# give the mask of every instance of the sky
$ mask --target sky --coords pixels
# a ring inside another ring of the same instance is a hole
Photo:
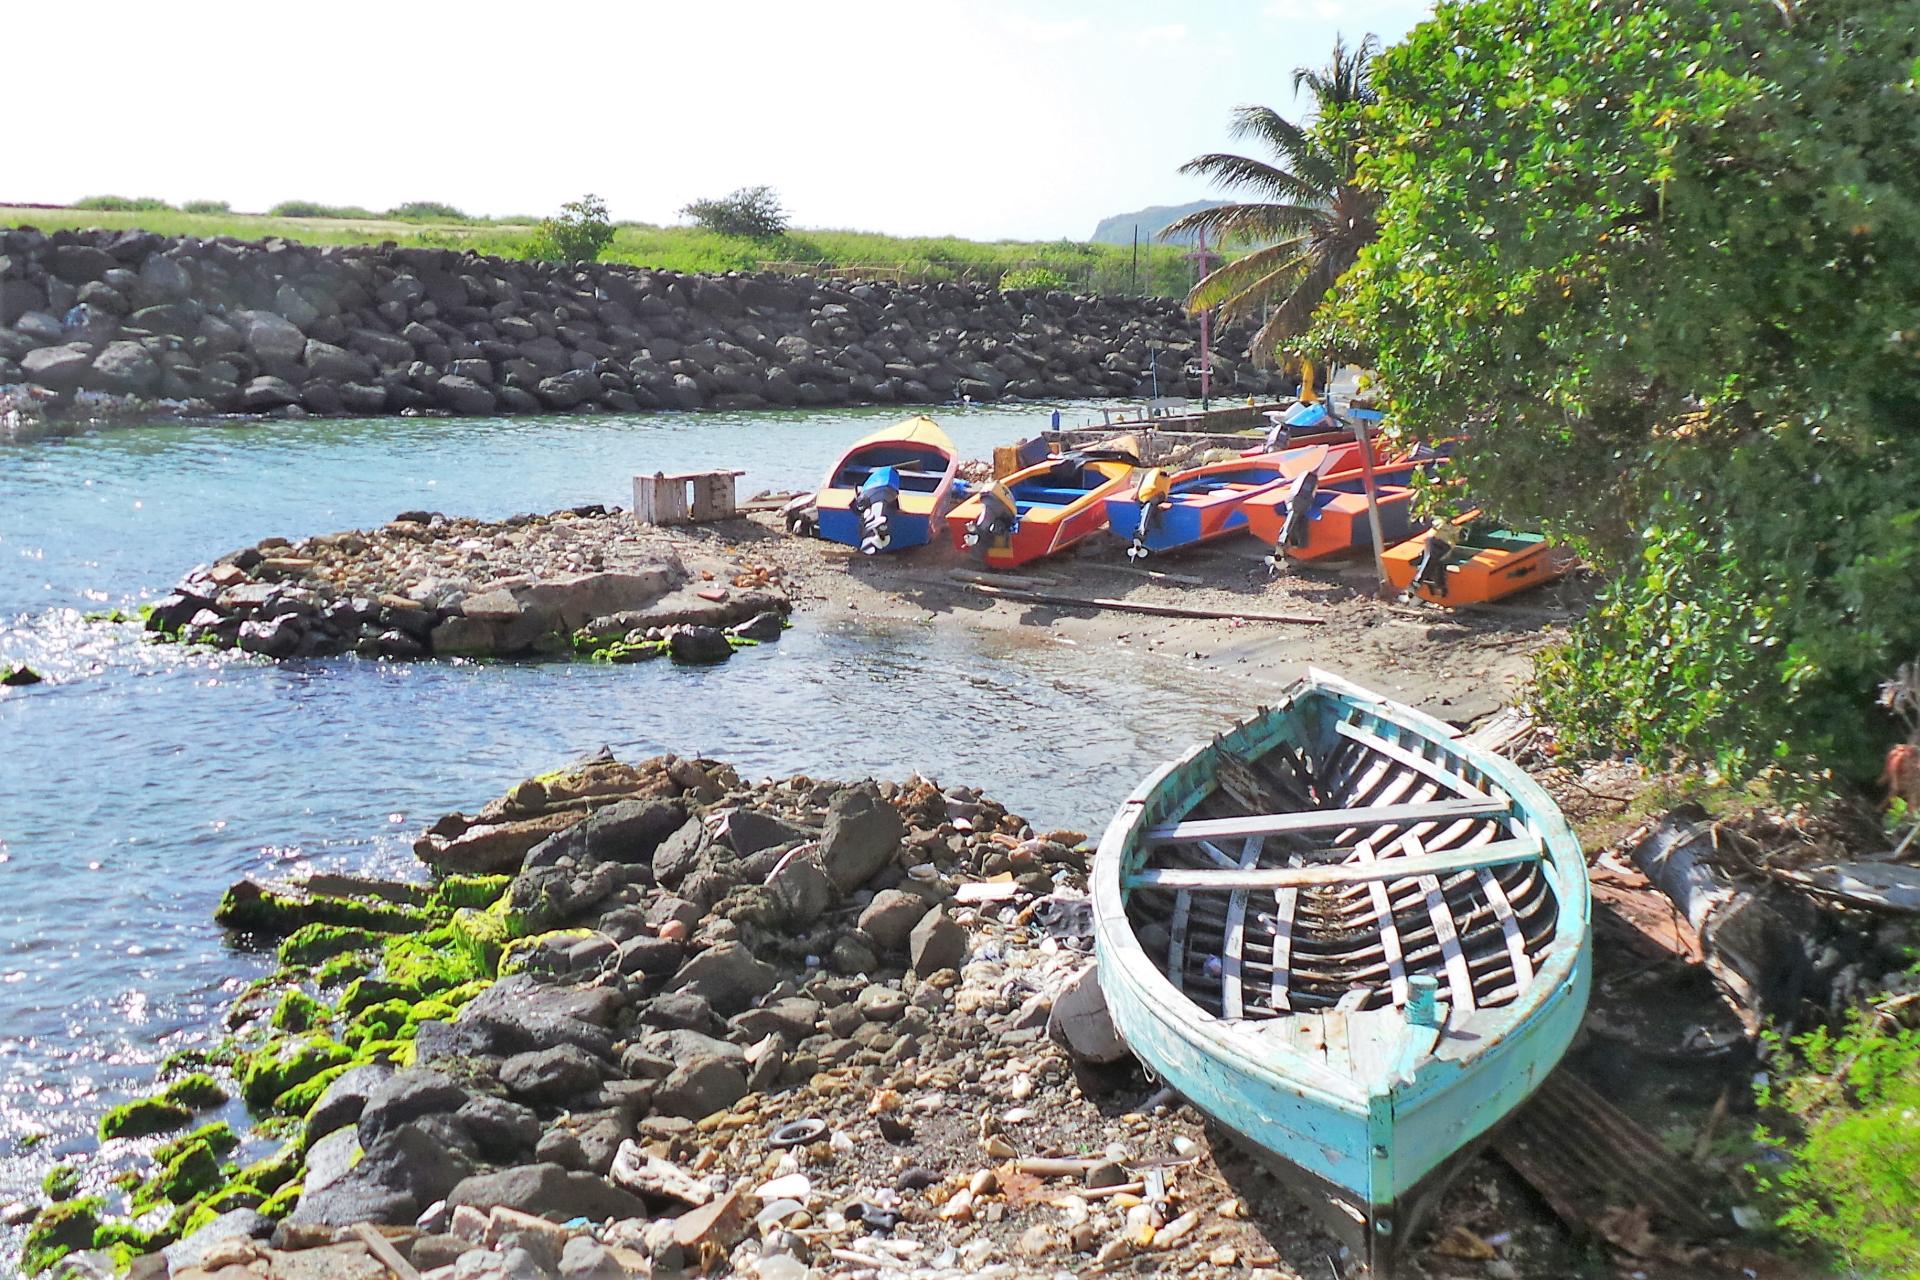
[[[318,5],[98,0],[85,6],[7,4],[8,98],[17,112],[0,202],[62,203],[93,194],[227,200],[235,210],[260,210],[290,197],[384,209],[409,200],[438,200],[481,215],[546,214],[589,190],[604,197],[614,218],[671,224],[686,203],[759,183],[774,187],[796,226],[992,239],[1086,238],[1102,216],[1216,194],[1176,168],[1197,153],[1227,148],[1231,108],[1254,101],[1294,114],[1291,69],[1324,63],[1337,33],[1395,41],[1431,10],[1430,0],[1194,0],[1180,5],[1122,0],[896,0],[523,3],[333,0]]]

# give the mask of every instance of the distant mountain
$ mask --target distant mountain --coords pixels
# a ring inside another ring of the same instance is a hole
[[[1141,241],[1145,243],[1153,241],[1158,232],[1178,219],[1190,213],[1231,203],[1230,200],[1199,200],[1176,206],[1153,206],[1138,211],[1107,217],[1098,224],[1091,238],[1092,242],[1122,245],[1131,244],[1136,226]],[[1175,243],[1191,243],[1191,236],[1176,238]]]

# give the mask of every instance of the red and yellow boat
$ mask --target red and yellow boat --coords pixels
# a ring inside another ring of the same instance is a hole
[[[1400,590],[1412,589],[1420,598],[1449,607],[1497,601],[1528,588],[1563,576],[1578,562],[1572,553],[1550,543],[1542,534],[1505,528],[1475,509],[1432,531],[1409,539],[1386,551],[1383,558],[1389,581]]]
[[[1138,464],[1138,444],[1128,435],[1089,449],[1053,455],[970,494],[945,517],[954,546],[994,568],[1010,568],[1049,556],[1108,526],[1106,499],[1125,487]]]
[[[1312,561],[1373,546],[1364,470],[1349,464],[1347,468],[1321,477],[1299,477],[1293,484],[1248,498],[1245,508],[1249,530],[1259,540],[1275,545],[1276,552],[1300,561]],[[1412,480],[1415,472],[1432,465],[1430,458],[1378,465],[1372,476],[1384,543],[1391,546],[1413,533]]]

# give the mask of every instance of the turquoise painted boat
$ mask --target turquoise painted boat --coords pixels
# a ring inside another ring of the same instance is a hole
[[[1448,725],[1323,672],[1311,671],[1281,702],[1157,770],[1131,794],[1104,834],[1092,871],[1099,981],[1117,1028],[1142,1063],[1300,1187],[1371,1275],[1384,1278],[1446,1182],[1559,1063],[1584,1015],[1590,984],[1589,890],[1580,845],[1548,796],[1515,765],[1466,743]]]

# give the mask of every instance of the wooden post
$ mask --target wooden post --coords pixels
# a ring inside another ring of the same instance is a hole
[[[1392,590],[1387,574],[1384,558],[1384,535],[1379,513],[1372,445],[1368,424],[1369,410],[1350,410],[1354,424],[1354,430],[1360,446],[1364,490],[1367,501],[1368,518],[1378,579],[1378,590],[1383,596]]]

